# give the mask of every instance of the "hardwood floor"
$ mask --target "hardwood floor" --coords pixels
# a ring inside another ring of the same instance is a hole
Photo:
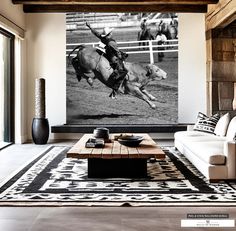
[[[181,228],[181,219],[186,219],[188,213],[204,213],[229,214],[229,219],[236,219],[236,207],[0,207],[0,231],[44,231],[48,230],[53,231],[67,230],[86,231],[144,231],[151,230],[149,231],[190,230],[216,230],[215,228]],[[3,182],[6,177],[28,161],[36,156],[46,148],[54,143],[44,145],[36,145],[32,144],[16,145],[12,145],[0,151],[0,182]],[[70,146],[76,142],[76,141],[59,142],[54,145]],[[217,228],[218,231],[235,230],[235,228]],[[159,143],[162,145],[168,145],[173,144],[172,140]]]
[[[140,208],[110,207],[106,208],[102,207],[70,207],[46,207],[31,207],[0,207],[0,224],[1,230],[8,231],[44,231],[48,230],[53,231],[63,230],[94,231],[153,231],[186,230],[205,230],[205,228],[181,228],[181,219],[186,219],[187,213],[228,213],[231,219],[235,219],[236,215],[235,208],[208,208],[180,207],[176,208],[162,207]],[[235,230],[235,228],[217,228],[218,231]],[[207,230],[216,230],[215,228],[207,228]]]

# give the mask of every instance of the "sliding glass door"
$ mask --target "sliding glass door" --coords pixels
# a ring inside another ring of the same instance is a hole
[[[14,142],[14,35],[0,28],[0,143],[9,142]]]

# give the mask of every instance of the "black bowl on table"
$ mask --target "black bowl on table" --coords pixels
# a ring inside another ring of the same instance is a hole
[[[108,140],[109,138],[109,129],[105,128],[96,128],[95,130],[94,128],[93,135],[95,138],[103,138],[104,140]]]
[[[118,142],[123,145],[130,147],[135,147],[140,146],[138,145],[142,142],[143,138],[142,136],[121,136],[118,138]]]

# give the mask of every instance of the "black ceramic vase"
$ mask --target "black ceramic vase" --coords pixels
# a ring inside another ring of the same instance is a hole
[[[46,144],[48,140],[49,136],[49,126],[48,119],[44,118],[33,118],[32,125],[32,137],[35,144]]]

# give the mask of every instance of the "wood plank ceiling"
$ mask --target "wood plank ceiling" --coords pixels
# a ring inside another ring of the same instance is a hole
[[[183,12],[206,13],[207,11],[207,4],[216,4],[220,0],[141,0],[130,0],[126,1],[122,0],[63,0],[12,0],[12,4],[23,4],[24,12],[29,13],[52,12],[178,12]]]

